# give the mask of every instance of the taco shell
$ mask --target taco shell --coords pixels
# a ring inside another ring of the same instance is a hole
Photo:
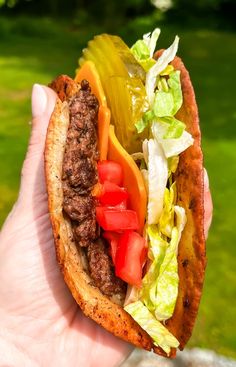
[[[77,247],[74,240],[70,221],[64,213],[62,207],[63,201],[62,178],[62,165],[69,122],[69,110],[67,102],[62,102],[58,97],[48,128],[45,149],[45,172],[48,195],[49,210],[54,236],[57,259],[64,277],[64,279],[77,303],[85,315],[93,320],[116,336],[140,348],[148,350],[153,349],[155,353],[165,356],[167,355],[161,348],[154,346],[152,339],[132,318],[122,307],[114,303],[100,292],[98,288],[93,286],[86,267],[86,260],[81,249]],[[191,335],[193,327],[197,314],[201,295],[206,261],[203,227],[204,214],[203,191],[203,159],[200,144],[200,132],[197,107],[193,89],[189,75],[180,58],[176,57],[172,63],[176,70],[180,70],[183,96],[183,104],[177,115],[179,119],[185,122],[187,131],[192,134],[195,143],[180,155],[179,165],[175,177],[178,195],[177,204],[185,208],[187,220],[179,246],[178,260],[179,282],[178,298],[173,316],[166,323],[166,327],[180,341],[180,349],[183,349]],[[172,348],[170,358],[175,356],[176,350]]]

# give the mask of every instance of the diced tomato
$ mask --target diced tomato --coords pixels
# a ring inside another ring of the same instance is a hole
[[[118,245],[116,254],[115,267],[115,271],[116,275],[129,284],[139,287],[141,286],[142,274],[142,270],[143,266],[147,253],[146,242],[144,238],[140,236],[137,232],[131,231],[125,231],[123,235],[120,238]]]
[[[125,200],[120,203],[114,206],[113,205],[113,209],[118,209],[123,210],[127,209],[127,200]],[[108,204],[107,207],[109,207]]]
[[[108,209],[112,209],[123,210],[127,209],[127,200],[125,200],[120,203],[116,205],[110,205],[108,204],[103,206],[106,207]]]
[[[117,249],[119,240],[121,235],[115,232],[107,231],[108,232],[103,232],[103,237],[109,241],[110,247],[110,253],[114,264],[115,266],[115,261]]]
[[[121,186],[123,182],[123,171],[121,166],[119,163],[109,160],[106,160],[98,162],[98,169],[99,179],[102,184],[106,181],[108,181],[118,185],[119,186]]]
[[[105,181],[102,186],[101,194],[99,198],[100,203],[103,205],[115,206],[115,205],[119,204],[123,201],[128,199],[128,193],[126,189],[119,186],[111,182],[107,181]]]
[[[139,226],[137,215],[135,211],[131,210],[124,210],[102,207],[96,207],[96,218],[98,223],[104,230],[111,231],[122,231],[130,229],[131,230],[136,230],[140,227]]]

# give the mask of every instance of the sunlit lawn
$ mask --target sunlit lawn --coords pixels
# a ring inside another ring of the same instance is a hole
[[[236,34],[202,31],[178,31],[181,38],[179,54],[183,57],[190,72],[195,88],[200,111],[205,163],[209,173],[215,209],[213,223],[208,242],[208,264],[205,288],[198,320],[190,346],[199,346],[212,349],[223,354],[236,357],[236,331],[235,302],[236,296],[235,245],[235,223],[236,213],[235,209],[236,161],[236,113],[235,84]],[[0,194],[0,223],[2,223],[17,196],[20,174],[20,169],[26,149],[29,134],[30,108],[30,94],[33,82],[47,83],[58,74],[65,73],[73,76],[80,50],[95,31],[90,29],[74,32],[67,27],[48,21],[34,22],[34,27],[30,28],[32,22],[28,22],[28,28],[22,24],[20,30],[15,27],[15,34],[9,34],[8,25],[4,28],[6,33],[0,36]],[[164,29],[161,43],[161,47],[167,46],[166,39],[169,43],[176,32]],[[129,34],[126,28],[122,34]]]

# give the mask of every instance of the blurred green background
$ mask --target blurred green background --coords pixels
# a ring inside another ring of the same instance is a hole
[[[30,128],[29,122],[31,118],[30,103],[30,96],[33,83],[48,83],[57,75],[63,73],[73,76],[82,49],[93,35],[103,32],[109,32],[120,35],[131,46],[134,41],[157,26],[162,28],[162,33],[159,43],[160,48],[169,46],[176,34],[180,35],[180,45],[178,54],[182,57],[190,73],[194,85],[199,108],[202,133],[202,144],[205,157],[205,165],[209,174],[214,204],[214,218],[207,244],[208,263],[205,286],[198,319],[190,345],[212,349],[219,353],[236,358],[236,316],[235,312],[236,294],[235,247],[236,189],[236,120],[235,83],[236,37],[234,19],[236,12],[236,2],[232,0],[211,0],[192,2],[185,0],[154,0],[153,3],[143,0],[111,1],[101,0],[95,1],[75,0],[67,2],[60,0],[41,1],[31,0],[0,0],[0,195],[0,226],[16,200],[19,185],[21,165],[26,151]]]

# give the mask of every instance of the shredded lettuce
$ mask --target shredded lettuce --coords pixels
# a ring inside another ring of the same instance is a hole
[[[186,212],[185,214],[185,209],[175,204],[174,209],[176,216],[176,226],[178,230],[178,242],[180,241],[181,235],[187,221]]]
[[[163,152],[161,145],[154,139],[145,140],[143,145],[144,157],[146,161],[148,169],[148,193],[149,191],[148,200],[148,219],[147,217],[148,224],[153,224],[157,223],[160,217],[163,208],[164,194],[167,182],[168,176],[168,165],[167,160]]]
[[[173,97],[171,93],[160,90],[156,92],[153,107],[154,114],[157,118],[158,117],[172,116],[172,112],[174,104]]]
[[[160,232],[165,236],[169,238],[171,238],[172,229],[174,226],[174,205],[176,198],[176,185],[175,183],[171,185],[170,189],[166,188],[165,190],[164,199],[164,205],[162,213],[158,224],[159,224]]]
[[[174,116],[180,108],[182,106],[183,100],[181,85],[180,76],[180,72],[179,70],[175,70],[169,74],[168,85],[170,89],[170,93],[172,94],[173,100],[173,108],[171,116]]]
[[[173,314],[178,292],[178,284],[179,280],[178,275],[177,250],[182,231],[186,222],[186,218],[184,209],[175,205],[176,197],[176,185],[174,182],[169,189],[165,188],[164,206],[159,223],[148,227],[147,231],[149,239],[149,246],[148,257],[152,262],[145,275],[142,282],[142,287],[140,291],[140,298],[149,310],[155,315],[158,320],[163,321],[169,319]],[[176,216],[176,227],[175,224],[175,214]]]
[[[182,232],[186,223],[186,216],[184,208],[175,205],[176,199],[176,185],[174,182],[169,189],[165,189],[164,207],[158,224],[149,226],[148,225],[147,232],[149,239],[149,246],[148,257],[151,263],[142,281],[142,287],[140,291],[140,298],[146,306],[155,316],[160,321],[164,321],[168,319],[173,315],[178,293],[178,285],[179,281],[178,274],[178,265],[177,260],[178,246]]]
[[[159,235],[158,226],[156,225],[150,225],[152,226],[148,226],[147,231],[148,237],[150,241],[149,249],[148,254],[149,259],[153,261],[156,260],[160,265],[163,260],[167,245],[168,245],[166,241]]]
[[[188,132],[184,131],[182,131],[182,133],[179,137],[179,134],[178,127],[176,127],[177,130],[175,134],[168,135],[168,132],[170,128],[170,123],[165,121],[166,120],[156,120],[152,125],[151,129],[153,136],[158,143],[161,145],[166,157],[168,158],[171,157],[178,155],[192,145],[194,141],[192,137]],[[176,122],[176,126],[178,126],[178,122]]]
[[[138,62],[141,62],[150,58],[150,54],[148,45],[143,41],[145,40],[138,40],[131,48],[131,52],[132,52],[135,58]]]
[[[174,117],[165,117],[159,120],[163,122],[170,124],[169,125],[164,136],[163,135],[163,139],[177,139],[181,137],[184,131],[186,126],[183,122],[179,120]]]
[[[135,302],[139,300],[139,288],[135,287],[137,286],[133,286],[129,284],[127,286],[126,298],[125,296],[124,306],[126,306],[131,303]]]
[[[179,156],[174,156],[169,158],[168,159],[168,177],[170,177],[172,173],[175,173],[177,169],[179,161]]]
[[[150,121],[154,118],[154,114],[153,111],[149,110],[145,112],[144,113],[141,119],[136,122],[135,125],[136,128],[138,133],[141,133],[148,125]]]
[[[178,292],[178,286],[179,282],[178,271],[177,255],[178,243],[178,231],[176,227],[172,228],[171,240],[167,248],[165,256],[163,261],[160,267],[159,275],[155,283],[155,289],[154,298],[152,294],[152,299],[155,303],[155,315],[158,320],[163,321],[169,319],[173,314],[177,298]]]
[[[185,124],[174,117],[174,116],[180,108],[182,104],[183,100],[180,78],[180,71],[176,70],[171,72],[170,72],[168,80],[166,81],[165,77],[159,77],[157,84],[157,90],[155,91],[153,103],[150,110],[146,111],[141,118],[135,125],[137,129],[138,133],[142,132],[149,124],[154,122],[158,119],[160,121],[167,122],[169,126],[164,137],[165,139],[170,138],[179,138],[182,134],[185,128]]]
[[[169,243],[160,236],[157,225],[148,226],[149,245],[148,258],[152,261],[147,272],[146,273],[142,281],[142,287],[140,291],[140,297],[141,299],[149,310],[154,313],[155,312],[156,296],[155,298],[156,281],[158,277],[161,264],[163,262],[168,244]]]
[[[126,306],[125,309],[134,319],[153,339],[156,346],[159,346],[169,355],[172,347],[176,349],[179,345],[178,340],[174,337],[162,323],[158,321],[148,309],[141,301],[137,301]]]
[[[152,226],[152,235],[149,230],[150,246],[149,255],[153,256],[155,250],[155,257],[143,279],[141,291],[140,290],[141,299],[149,310],[152,312],[159,321],[164,321],[170,318],[173,314],[178,294],[178,286],[179,282],[178,271],[177,254],[178,246],[181,234],[181,230],[184,226],[185,222],[183,220],[179,228],[173,226],[171,233],[171,239],[169,243],[162,238],[157,227]]]
[[[143,40],[147,46],[149,50],[149,57],[152,58],[154,54],[156,48],[156,44],[158,39],[161,32],[162,31],[158,28],[156,28],[152,33],[150,32],[146,34],[144,34],[143,39]]]
[[[144,132],[143,131],[146,127],[147,126],[147,122],[145,122],[143,118],[139,120],[135,123],[135,126],[137,130],[138,133]]]
[[[174,41],[172,45],[162,53],[162,54],[157,60],[155,64],[149,70],[146,75],[146,85],[145,83],[146,91],[147,95],[150,106],[152,106],[155,94],[155,92],[157,77],[168,65],[174,58],[177,52],[179,40],[179,36],[176,36]]]
[[[170,64],[168,64],[166,68],[160,73],[160,76],[168,76],[173,70],[174,72],[174,67]]]
[[[174,116],[182,106],[183,100],[180,77],[180,71],[174,69],[170,63],[175,57],[178,47],[179,39],[177,35],[173,43],[157,60],[152,59],[160,32],[158,28],[151,33],[145,34],[142,40],[138,40],[133,46],[131,50],[136,59],[143,67],[146,72],[146,82],[145,86],[149,108],[145,110],[142,117],[135,125],[139,134],[148,126],[151,126],[149,140],[144,140],[141,171],[144,179],[148,194],[147,221],[145,227],[145,236],[147,236],[149,247],[146,267],[147,271],[142,281],[142,286],[139,290],[135,287],[130,289],[125,304],[125,309],[153,339],[155,344],[161,347],[168,354],[171,347],[177,348],[179,344],[177,340],[165,327],[162,322],[168,320],[173,314],[178,294],[178,283],[179,283],[177,258],[179,241],[186,222],[186,216],[184,208],[176,205],[176,185],[172,180],[172,174],[176,171],[179,159],[178,155],[193,144],[193,138],[185,129],[185,124]]]
[[[160,30],[161,29],[157,28],[151,33],[152,32],[145,34],[144,35],[142,40],[138,40],[131,48],[131,52],[132,52],[136,60],[139,62],[146,72],[155,64],[155,60],[153,58],[153,54],[155,50],[157,40],[160,34]]]
[[[159,90],[155,94],[153,106],[153,110],[155,117],[159,117],[174,116],[181,106],[183,101],[181,86],[180,79],[180,71],[176,70],[169,74],[169,78],[167,82],[165,78],[161,78],[161,81],[165,81],[166,85],[163,87],[163,83],[159,85]]]

